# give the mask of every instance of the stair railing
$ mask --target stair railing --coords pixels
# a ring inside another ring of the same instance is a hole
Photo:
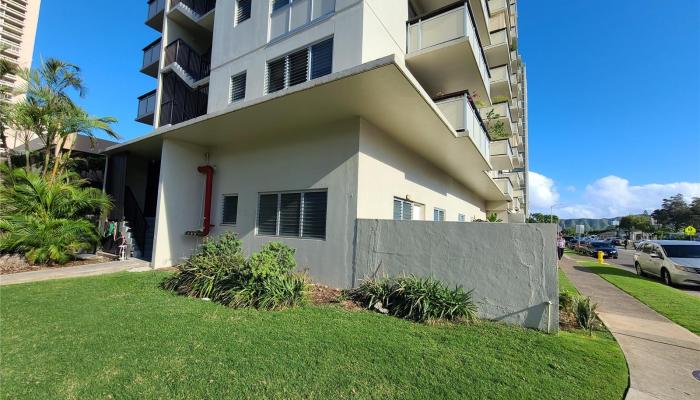
[[[124,204],[124,218],[129,224],[130,230],[132,233],[135,241],[141,251],[143,252],[145,248],[146,238],[146,233],[148,229],[148,223],[143,212],[140,207],[131,189],[127,186],[125,189]]]
[[[177,39],[168,45],[165,50],[165,66],[176,63],[188,74],[196,81],[198,81],[210,75],[211,59],[211,50],[202,55],[199,54],[195,51],[181,39]]]

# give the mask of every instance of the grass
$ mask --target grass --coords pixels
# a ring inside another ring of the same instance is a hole
[[[589,268],[598,275],[664,316],[700,336],[700,299],[654,280],[640,277],[633,273],[608,265],[600,265],[592,261],[578,261],[579,264]]]
[[[567,291],[572,293],[579,294],[578,290],[569,279],[564,272],[560,269],[558,269],[559,291],[562,292]]]
[[[424,325],[365,311],[354,312],[331,306],[299,308],[276,312],[231,309],[209,302],[177,296],[158,288],[167,273],[146,272],[34,283],[0,288],[0,345],[3,354],[0,363],[0,398],[33,399],[65,398],[70,399],[120,398],[353,399],[431,398],[450,399],[621,399],[627,385],[627,366],[617,343],[606,333],[590,338],[578,333],[544,334],[536,331],[488,322],[471,325]]]

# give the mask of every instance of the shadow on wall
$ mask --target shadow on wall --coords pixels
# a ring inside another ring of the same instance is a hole
[[[353,269],[355,286],[364,276],[370,276],[374,271],[391,276],[406,274],[421,276],[432,276],[450,285],[459,285],[468,290],[474,289],[474,299],[479,303],[479,313],[482,318],[502,321],[553,332],[558,330],[558,289],[558,280],[556,266],[556,226],[552,224],[504,224],[371,220],[358,220],[355,253]],[[551,301],[551,311],[546,305]]]

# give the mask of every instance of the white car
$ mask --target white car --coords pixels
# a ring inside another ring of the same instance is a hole
[[[658,240],[656,241],[645,241],[640,244],[634,256],[636,273],[641,276],[651,275],[660,277],[666,285],[691,285],[700,286],[700,242],[673,240]]]

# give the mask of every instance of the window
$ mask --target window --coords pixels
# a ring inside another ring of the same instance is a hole
[[[407,200],[399,198],[394,198],[394,210],[393,214],[394,220],[404,220],[408,221],[413,220],[421,220],[422,218],[423,205]]]
[[[270,193],[260,194],[259,201],[257,235],[263,235],[320,239],[325,239],[326,235],[327,200],[327,191],[309,191],[304,192]]]
[[[237,221],[237,217],[238,195],[224,195],[222,205],[222,225],[236,225]]]
[[[444,209],[434,208],[434,215],[433,220],[438,222],[445,221],[445,211]]]
[[[460,213],[459,215],[458,213],[458,222],[466,222],[466,217],[465,215]]]
[[[246,89],[246,82],[247,74],[248,73],[244,72],[237,75],[231,77],[230,88],[230,94],[229,103],[241,101],[245,99]]]
[[[251,16],[251,4],[252,0],[236,0],[236,4],[235,19],[236,25],[250,18]]]
[[[308,47],[296,51],[278,59],[268,62],[267,69],[267,93],[272,93],[331,73],[332,67],[333,39],[331,38]]]
[[[332,14],[335,10],[335,0],[272,0],[269,30],[271,40],[308,25],[314,21]]]

